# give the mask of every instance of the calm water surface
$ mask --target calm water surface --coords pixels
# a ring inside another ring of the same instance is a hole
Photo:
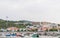
[[[47,36],[46,36],[34,37],[27,36],[23,37],[19,37],[13,36],[15,37],[12,36],[10,37],[0,37],[1,38],[57,38],[59,37]]]

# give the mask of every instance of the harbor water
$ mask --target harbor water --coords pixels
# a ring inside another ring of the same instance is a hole
[[[12,37],[9,36],[5,37],[4,36],[0,37],[1,38],[59,38],[59,37],[47,36],[45,36],[33,37],[28,36],[22,37],[10,36]]]

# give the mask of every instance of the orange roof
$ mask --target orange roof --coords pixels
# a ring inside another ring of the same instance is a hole
[[[7,30],[18,30],[20,28],[14,27],[11,27],[7,28]]]

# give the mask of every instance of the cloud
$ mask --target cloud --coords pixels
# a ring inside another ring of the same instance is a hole
[[[59,18],[60,20],[59,15],[60,17],[59,13],[60,15],[60,0],[0,0],[0,18],[6,19],[5,16],[9,16],[9,20],[18,20],[23,19],[37,21],[46,21],[55,22],[59,23],[60,22]]]

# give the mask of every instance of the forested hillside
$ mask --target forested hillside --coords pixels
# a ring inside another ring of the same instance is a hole
[[[27,26],[25,25],[31,25],[29,24],[31,22],[29,21],[24,20],[18,21],[11,21],[7,20],[9,21],[0,19],[0,28],[2,28],[13,27],[24,28]],[[25,22],[28,22],[28,24],[26,24],[24,25]],[[15,24],[16,23],[18,24]],[[20,24],[21,23],[23,24]]]

